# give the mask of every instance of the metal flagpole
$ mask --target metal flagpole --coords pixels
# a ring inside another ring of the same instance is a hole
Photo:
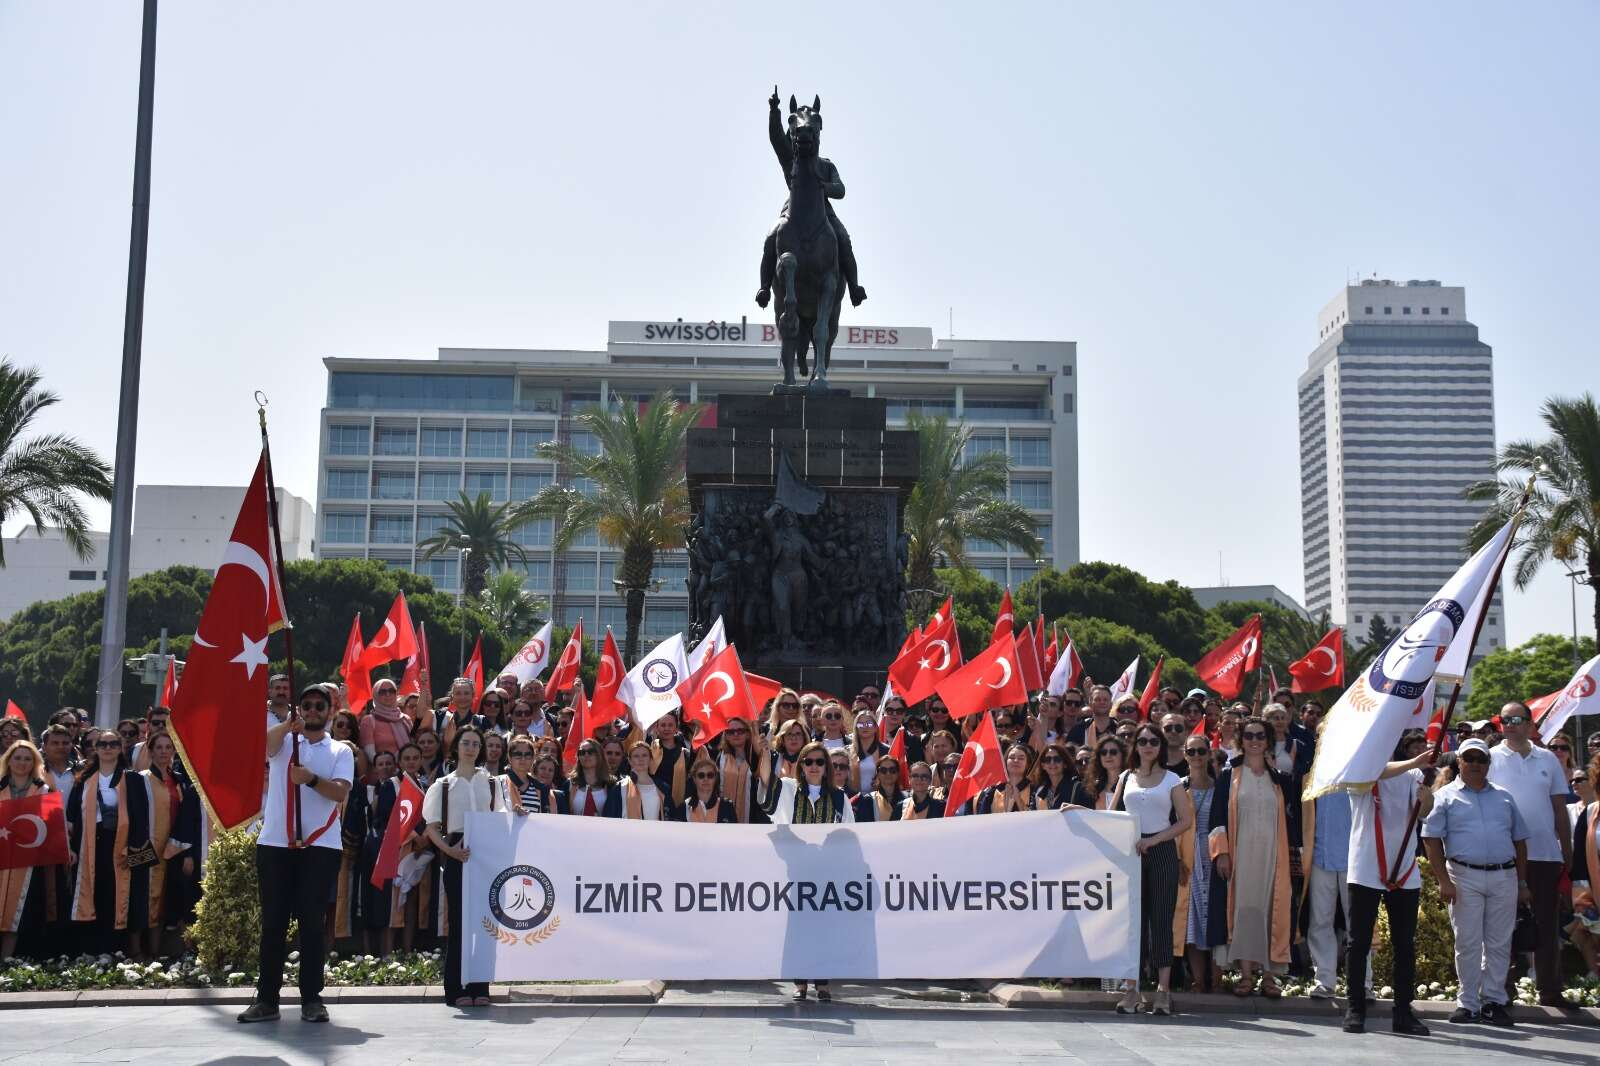
[[[295,663],[293,645],[293,624],[288,616],[287,597],[287,583],[282,549],[278,498],[271,459],[266,417],[267,396],[258,391],[253,395],[257,403],[264,461],[270,525],[279,590],[286,600],[282,605],[284,616],[282,631],[285,639],[286,671],[290,692],[290,718],[298,715],[298,693],[295,682]],[[304,847],[299,786],[287,790],[294,834],[290,847]],[[291,766],[298,766],[300,735],[295,731],[292,735]]]
[[[112,506],[109,537],[95,721],[100,728],[112,728],[121,717],[123,656],[126,642],[126,618],[142,340],[142,326],[148,238],[157,0],[144,0],[136,133],[133,199]]]

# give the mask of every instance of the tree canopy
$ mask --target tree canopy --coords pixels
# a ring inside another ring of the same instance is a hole
[[[1575,669],[1573,643],[1570,637],[1539,633],[1519,646],[1496,649],[1473,666],[1465,715],[1458,711],[1456,719],[1483,720],[1497,714],[1505,703],[1512,700],[1528,701],[1560,689],[1569,681]],[[1577,653],[1578,662],[1586,661],[1595,655],[1595,642],[1591,637],[1580,637]]]

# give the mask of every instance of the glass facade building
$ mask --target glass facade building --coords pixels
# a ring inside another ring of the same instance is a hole
[[[726,324],[718,341],[676,339],[673,323],[612,322],[607,347],[600,351],[441,349],[437,361],[328,358],[327,404],[322,413],[318,490],[318,558],[364,557],[425,574],[443,591],[459,592],[461,563],[455,552],[424,559],[414,545],[436,532],[456,494],[486,492],[496,502],[527,500],[551,482],[586,486],[541,455],[540,444],[558,440],[592,453],[600,444],[574,424],[572,415],[590,405],[640,402],[662,390],[707,407],[703,424],[713,424],[720,395],[766,393],[777,376],[776,348],[761,326]],[[963,418],[975,431],[971,451],[1005,451],[1014,463],[1008,496],[1036,513],[1047,562],[1066,567],[1079,559],[1075,343],[937,340],[928,329],[856,328],[842,332],[829,377],[855,394],[886,397],[891,428],[913,411]],[[517,568],[527,589],[548,598],[559,625],[583,616],[598,639],[607,624],[622,629],[622,602],[612,583],[621,554],[592,532],[559,556],[552,553],[553,522],[528,522],[513,533],[529,560]],[[663,639],[687,625],[687,559],[681,550],[659,556],[646,609],[645,640]],[[1039,563],[993,544],[973,544],[971,561],[987,576],[1015,586],[1037,571]]]

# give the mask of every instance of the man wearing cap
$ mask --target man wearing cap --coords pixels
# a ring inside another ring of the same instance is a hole
[[[259,976],[254,1002],[237,1018],[240,1023],[275,1021],[279,1016],[279,999],[286,953],[286,936],[291,916],[299,921],[301,1016],[307,1022],[328,1022],[328,1013],[322,1002],[325,960],[324,916],[333,893],[343,853],[340,811],[354,779],[354,758],[350,745],[333,741],[326,731],[333,703],[325,685],[309,685],[301,691],[298,711],[267,730],[267,790],[256,854],[261,910]]]
[[[1527,847],[1527,878],[1536,935],[1534,965],[1540,1005],[1561,1007],[1566,1005],[1563,999],[1558,936],[1558,883],[1571,858],[1571,825],[1566,809],[1568,783],[1564,768],[1553,753],[1531,743],[1532,723],[1528,707],[1518,700],[1505,704],[1500,713],[1503,741],[1491,750],[1488,781],[1509,791],[1529,832]]]
[[[1505,1006],[1509,1001],[1506,982],[1517,905],[1530,899],[1526,878],[1528,829],[1510,792],[1488,781],[1490,749],[1480,738],[1466,740],[1457,752],[1457,779],[1435,792],[1434,805],[1424,821],[1421,835],[1442,897],[1449,905],[1455,944],[1455,962],[1460,988],[1457,1007],[1448,1019],[1455,1024],[1479,1020],[1504,1028],[1515,1024]]]

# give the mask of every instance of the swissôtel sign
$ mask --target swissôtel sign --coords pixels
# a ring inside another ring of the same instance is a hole
[[[746,316],[736,320],[700,319],[682,319],[655,321],[611,321],[608,325],[608,344],[779,345],[780,339],[775,324],[765,319],[753,322]],[[854,325],[845,324],[840,326],[837,347],[854,347],[930,349],[934,346],[931,328]]]

